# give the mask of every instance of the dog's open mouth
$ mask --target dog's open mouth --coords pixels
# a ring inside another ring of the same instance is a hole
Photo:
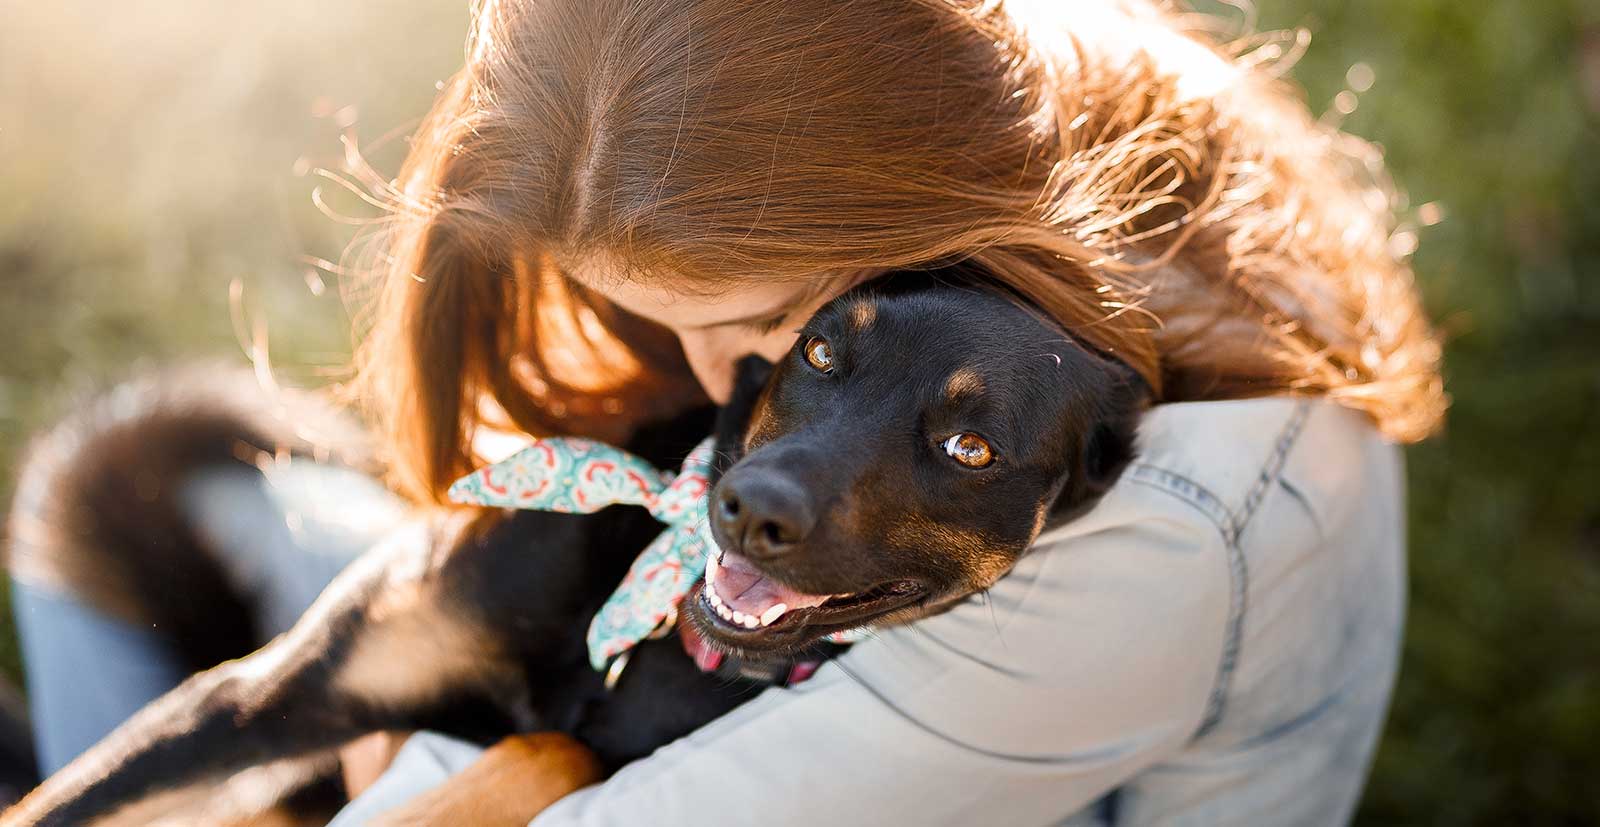
[[[863,591],[821,595],[802,592],[768,577],[745,558],[729,551],[713,555],[698,593],[693,595],[714,636],[728,643],[749,649],[767,649],[802,645],[829,633],[862,626],[892,611],[909,605],[924,597],[927,589],[913,579],[889,581]]]

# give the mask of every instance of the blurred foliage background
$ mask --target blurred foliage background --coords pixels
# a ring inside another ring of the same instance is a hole
[[[1600,84],[1600,6],[1589,0],[1464,3],[1447,0],[1260,0],[1258,28],[1309,28],[1314,40],[1293,71],[1314,109],[1381,144],[1422,225],[1415,263],[1429,308],[1448,334],[1448,386],[1455,400],[1446,434],[1410,451],[1412,596],[1404,665],[1391,719],[1359,820],[1371,824],[1600,824],[1600,497]],[[336,262],[354,230],[313,205],[315,189],[336,215],[360,218],[372,212],[314,173],[341,163],[340,135],[355,133],[378,169],[397,170],[406,134],[459,58],[467,15],[464,2],[130,0],[118,3],[0,1],[0,501],[9,500],[11,472],[28,435],[60,415],[75,395],[146,365],[204,352],[238,357],[255,330],[268,331],[273,362],[289,381],[312,383],[340,373],[350,343],[336,275],[318,264]],[[0,669],[15,680],[20,669],[9,630],[0,626]]]

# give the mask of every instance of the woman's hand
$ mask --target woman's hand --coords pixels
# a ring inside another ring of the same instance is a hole
[[[348,798],[353,799],[370,787],[388,767],[411,733],[407,731],[379,731],[362,737],[348,743],[339,750],[341,770]]]
[[[373,821],[374,827],[432,827],[436,825],[472,825],[476,827],[523,827],[558,798],[601,780],[603,774],[598,760],[588,748],[569,736],[551,731],[507,737],[487,750],[464,771]]]

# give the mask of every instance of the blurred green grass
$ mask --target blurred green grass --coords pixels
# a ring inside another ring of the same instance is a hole
[[[1262,3],[1262,28],[1308,26],[1315,39],[1293,73],[1317,111],[1328,109],[1357,62],[1371,68],[1377,80],[1343,124],[1380,143],[1413,203],[1441,206],[1445,221],[1424,229],[1415,264],[1431,311],[1449,333],[1446,373],[1455,402],[1446,434],[1410,451],[1412,598],[1405,660],[1395,705],[1359,821],[1371,824],[1598,823],[1600,800],[1589,788],[1600,770],[1600,279],[1600,8],[1591,2],[1458,3],[1441,0],[1308,0]],[[9,497],[11,471],[28,435],[62,413],[73,392],[183,354],[240,352],[230,319],[230,284],[242,285],[244,312],[267,323],[276,363],[302,382],[343,365],[350,345],[333,275],[308,279],[304,255],[336,260],[351,230],[312,209],[310,166],[338,167],[340,129],[353,120],[365,141],[412,122],[458,59],[466,11],[457,3],[142,0],[113,5],[71,0],[55,4],[0,2],[0,322],[0,497]],[[13,676],[19,668],[10,634],[0,634],[0,665]],[[380,169],[395,169],[403,142],[373,150]],[[328,196],[342,212],[370,214],[337,193]]]
[[[330,219],[312,205],[312,190],[321,184],[333,209],[356,217],[374,212],[308,171],[317,167],[340,168],[344,127],[357,123],[366,153],[382,168],[397,169],[405,143],[380,138],[394,129],[403,135],[431,101],[434,85],[459,65],[467,18],[466,3],[357,1],[335,4],[296,0],[208,3],[197,0],[139,0],[111,5],[77,0],[54,4],[0,0],[0,246],[0,501],[9,502],[15,466],[30,435],[63,414],[74,398],[147,366],[205,353],[244,360],[232,316],[241,313],[246,330],[264,322],[275,363],[292,382],[313,383],[349,363],[350,340],[336,277],[305,262],[308,256],[337,262],[354,228]],[[6,610],[0,642],[0,667],[13,676],[20,669]]]

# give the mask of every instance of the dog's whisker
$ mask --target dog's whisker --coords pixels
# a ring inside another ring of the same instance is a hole
[[[977,593],[980,597],[982,603],[987,607],[993,629],[996,637],[1000,642],[1001,647],[1005,647],[1005,642],[998,623],[998,619],[994,607],[994,602],[990,594],[990,590],[986,588]]]

